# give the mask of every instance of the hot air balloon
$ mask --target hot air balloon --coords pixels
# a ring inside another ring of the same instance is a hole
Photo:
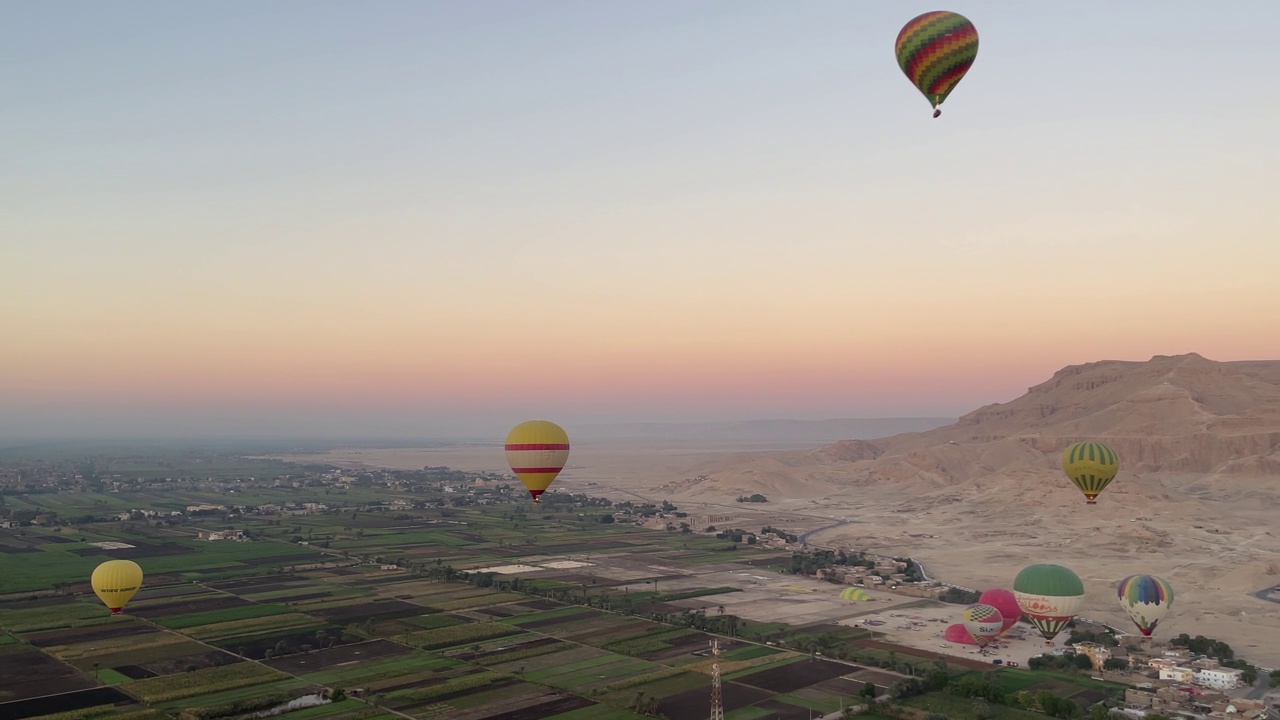
[[[528,490],[535,504],[540,504],[539,497],[556,478],[566,464],[570,448],[568,436],[560,426],[552,422],[543,420],[534,420],[518,424],[510,431],[505,442],[506,458],[513,472]]]
[[[1088,504],[1096,504],[1096,498],[1113,480],[1119,469],[1119,460],[1115,452],[1104,444],[1092,442],[1077,442],[1068,447],[1064,453],[1062,461],[1064,471],[1072,481],[1084,494]]]
[[[947,627],[943,634],[943,638],[948,641],[960,644],[976,645],[977,641],[974,638],[962,623],[956,623]]]
[[[964,626],[980,648],[985,648],[1001,631],[1003,624],[1003,618],[1000,612],[992,606],[980,603],[966,607],[962,613],[962,620]]]
[[[931,11],[920,15],[908,22],[900,31],[895,42],[895,54],[901,69],[912,83],[926,98],[935,110],[933,115],[936,119],[942,112],[939,107],[969,70],[976,58],[979,41],[975,26],[964,16],[948,11]]]
[[[114,615],[119,613],[139,589],[143,579],[143,572],[138,564],[129,560],[116,559],[104,562],[97,566],[91,575],[91,584],[94,591]]]
[[[1050,564],[1034,564],[1025,568],[1016,576],[1013,586],[1014,594],[1020,610],[1040,632],[1050,647],[1054,637],[1071,621],[1083,603],[1084,590],[1082,581],[1073,571],[1060,565]]]
[[[997,609],[1003,618],[1001,634],[1005,632],[1021,618],[1021,612],[1013,592],[1006,589],[993,588],[983,592],[978,599],[978,603],[989,605]]]
[[[859,588],[854,588],[850,587],[841,591],[839,599],[853,601],[868,601],[870,598],[866,591]]]
[[[1132,575],[1120,581],[1117,591],[1118,598],[1123,608],[1144,636],[1150,637],[1160,621],[1167,613],[1174,601],[1174,593],[1169,583],[1160,577],[1145,575]]]

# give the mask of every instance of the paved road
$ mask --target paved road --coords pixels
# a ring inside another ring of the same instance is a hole
[[[834,529],[853,523],[860,521],[844,519],[834,523],[809,530],[798,536],[798,541],[802,544],[807,544],[810,537],[818,533]],[[811,517],[818,517],[816,516],[808,516]]]
[[[1269,678],[1266,673],[1259,672],[1259,677],[1252,687],[1243,697],[1247,699],[1261,699],[1269,690]]]
[[[1252,594],[1262,600],[1271,602],[1280,603],[1280,592],[1277,592],[1274,588],[1278,586],[1270,586]]]

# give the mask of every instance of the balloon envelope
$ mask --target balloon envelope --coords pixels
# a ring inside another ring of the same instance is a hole
[[[869,600],[869,596],[864,589],[850,587],[841,591],[840,598],[844,600],[857,601],[864,601]]]
[[[117,559],[104,562],[96,567],[91,576],[91,584],[95,593],[110,610],[112,614],[118,614],[139,589],[143,578],[143,573],[139,565],[133,561]]]
[[[1064,472],[1085,496],[1088,504],[1096,504],[1096,497],[1108,486],[1118,473],[1119,467],[1118,457],[1112,449],[1102,443],[1088,442],[1077,442],[1068,447],[1064,452],[1062,462]]]
[[[964,16],[948,11],[931,11],[915,17],[901,29],[895,42],[895,54],[900,67],[909,80],[926,98],[935,109],[942,103],[964,76],[975,61],[978,49],[978,34],[974,25]]]
[[[513,472],[529,492],[535,503],[540,503],[539,497],[559,475],[567,461],[570,447],[568,436],[560,426],[550,421],[534,420],[519,424],[510,431],[505,442],[505,452],[507,460]]]
[[[961,622],[948,626],[944,632],[943,637],[948,641],[960,644],[976,645],[978,643]]]
[[[974,639],[979,646],[985,648],[996,635],[1000,633],[1003,625],[1003,618],[997,609],[989,605],[980,603],[966,607],[962,613],[962,621],[965,628]]]
[[[1143,635],[1149,637],[1169,610],[1174,600],[1174,593],[1169,583],[1160,577],[1148,575],[1132,575],[1119,582],[1117,593],[1121,605]]]
[[[980,596],[977,602],[992,606],[999,611],[1003,619],[1001,633],[1005,632],[1019,620],[1022,614],[1013,592],[1007,589],[994,588],[984,591]]]
[[[1083,603],[1084,591],[1080,578],[1070,569],[1055,564],[1036,564],[1024,568],[1016,577],[1013,586],[1014,594],[1021,611],[1041,633],[1045,640],[1050,642],[1074,617]]]

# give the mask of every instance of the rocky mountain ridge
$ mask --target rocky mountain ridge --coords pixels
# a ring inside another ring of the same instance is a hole
[[[845,440],[811,450],[736,454],[700,468],[701,479],[670,484],[666,489],[677,494],[771,492],[780,497],[816,499],[853,490],[890,486],[917,495],[958,490],[966,494],[1013,483],[1034,494],[1034,485],[1047,480],[1070,487],[1059,467],[1061,451],[1077,440],[1101,440],[1116,450],[1122,461],[1121,473],[1106,494],[1134,493],[1155,500],[1187,500],[1206,494],[1209,479],[1226,497],[1260,490],[1270,497],[1280,490],[1280,361],[1216,362],[1190,353],[1182,356],[1157,356],[1146,362],[1106,361],[1066,367],[1013,401],[981,407],[948,426],[873,440]]]

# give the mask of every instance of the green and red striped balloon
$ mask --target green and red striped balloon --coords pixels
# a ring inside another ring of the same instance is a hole
[[[948,11],[931,11],[920,15],[908,22],[899,33],[895,45],[895,52],[899,65],[908,78],[935,108],[935,118],[941,113],[937,108],[948,96],[971,67],[976,58],[979,41],[976,27],[964,16]]]

